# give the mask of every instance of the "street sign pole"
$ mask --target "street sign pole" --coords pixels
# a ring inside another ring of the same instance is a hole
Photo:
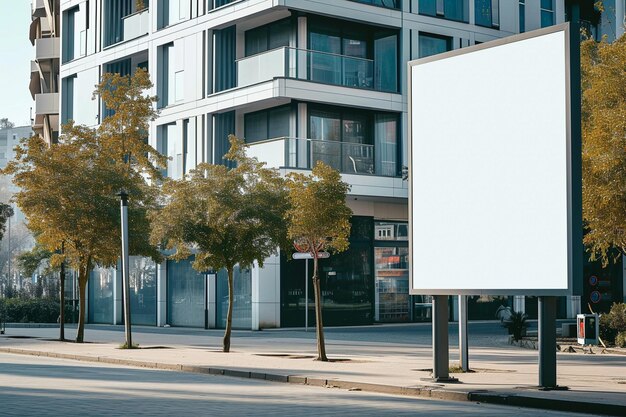
[[[305,259],[305,280],[304,284],[305,288],[305,332],[308,332],[308,300],[309,302],[308,293],[308,259]]]
[[[313,259],[313,255],[309,252],[297,252],[292,254],[292,259],[297,260],[305,260],[305,278],[304,282],[305,292],[305,332],[308,332],[308,304],[309,300],[308,293],[308,260]],[[330,252],[320,252],[316,255],[318,259],[326,259],[330,257]]]
[[[459,340],[460,362],[461,367],[464,372],[469,372],[468,349],[468,340],[467,325],[468,320],[467,297],[466,295],[458,295],[459,309],[458,323],[459,329]]]

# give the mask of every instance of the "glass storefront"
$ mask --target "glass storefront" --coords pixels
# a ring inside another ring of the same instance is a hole
[[[407,259],[408,251],[408,247],[375,247],[375,254],[376,275],[375,320],[378,322],[405,322],[410,321],[410,305],[408,264]]]
[[[146,258],[134,256],[130,258],[129,266],[130,286],[131,318],[133,324],[142,325],[156,325],[156,297],[157,293],[156,272],[156,264],[150,258]]]
[[[115,270],[112,268],[104,268],[96,267],[90,275],[88,289],[88,296],[89,300],[88,307],[88,321],[92,323],[114,324],[114,319],[113,309],[114,301],[114,288]],[[66,286],[66,297],[68,288]]]
[[[232,327],[236,329],[250,329],[252,325],[251,315],[252,311],[251,300],[252,281],[250,268],[241,268],[237,265],[233,273],[233,283],[234,287],[233,298],[233,312]],[[225,328],[228,308],[228,280],[227,271],[224,269],[217,273],[216,310],[218,327]]]
[[[330,259],[319,259],[319,272],[322,297],[324,326],[372,324],[373,320],[374,294],[373,281],[373,218],[355,216],[351,220],[352,225],[349,250],[338,254],[331,254]],[[305,261],[291,259],[291,251],[281,254],[281,327],[304,326],[305,306]],[[314,294],[311,278],[313,271],[313,261],[309,261],[309,275],[306,280],[309,294],[309,326],[315,326]]]
[[[167,260],[167,323],[174,326],[199,327],[204,327],[205,281],[205,276],[192,268],[192,260],[185,260],[177,262]]]

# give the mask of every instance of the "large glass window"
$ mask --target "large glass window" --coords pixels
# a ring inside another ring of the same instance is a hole
[[[541,0],[540,6],[541,22],[541,28],[546,27],[554,25],[555,21],[554,20],[554,0]]]
[[[176,326],[199,327],[204,327],[205,281],[205,277],[192,268],[192,260],[184,260],[179,262],[171,261],[167,261],[167,307],[168,324]]]
[[[113,306],[114,302],[114,288],[115,270],[111,268],[103,268],[97,267],[91,272],[89,280],[89,301],[88,306],[89,322],[93,323],[114,324]]]
[[[63,12],[62,43],[63,52],[62,57],[62,62],[67,62],[73,60],[75,57],[75,45],[77,40],[76,31],[76,16],[79,10],[79,7],[74,7]]]
[[[452,37],[431,34],[423,33],[419,33],[419,57],[421,58],[445,52],[452,50]]]
[[[469,13],[469,0],[419,0],[419,14],[445,18],[446,19],[467,22]]]
[[[375,247],[376,286],[375,313],[375,320],[381,322],[405,322],[410,320],[410,306],[409,283],[408,264],[407,260],[408,256],[408,247]]]
[[[489,27],[499,27],[499,0],[475,0],[475,24],[480,26]]]
[[[73,108],[74,110],[74,82],[76,78],[76,74],[62,79],[61,121],[62,125],[66,123],[70,120],[74,120]]]
[[[385,30],[370,26],[350,24],[346,22],[323,19],[315,20],[311,19],[309,35],[309,51],[298,51],[299,55],[306,52],[308,67],[308,78],[314,81],[345,86],[390,91],[398,91],[398,36],[397,32]]]
[[[156,325],[156,296],[157,292],[156,275],[156,264],[149,258],[132,256],[129,263],[131,315],[132,323],[140,325]]]
[[[378,113],[335,108],[310,106],[309,119],[310,159],[310,167],[319,160],[345,173],[376,174],[376,175],[393,176],[397,175],[398,148],[398,118],[396,114],[388,113]]]
[[[263,140],[276,138],[289,137],[290,128],[291,106],[288,105],[246,114],[244,117],[244,133],[246,143],[251,143]]]
[[[276,48],[289,46],[292,30],[291,19],[285,19],[280,21],[249,30],[245,32],[245,55],[248,56],[274,49]]]
[[[525,16],[526,12],[525,5],[525,0],[519,0],[518,9],[519,7],[518,13],[519,11],[519,32],[521,33],[525,32]]]
[[[238,264],[233,272],[233,313],[232,324],[233,328],[242,329],[250,329],[252,324],[251,317],[252,312],[251,301],[251,272],[250,268],[241,268]],[[218,272],[217,279],[216,303],[217,323],[218,327],[225,329],[226,325],[228,306],[228,280],[227,271],[224,269]]]
[[[319,271],[323,309],[323,323],[328,326],[370,324],[373,320],[374,307],[373,240],[373,218],[353,216],[351,220],[352,225],[349,250],[338,254],[334,254],[328,259],[320,259],[319,264]],[[281,325],[286,327],[293,326],[302,326],[304,322],[304,311],[306,302],[304,284],[308,285],[309,326],[315,326],[314,297],[311,279],[312,271],[312,261],[309,261],[309,276],[305,278],[305,262],[288,260],[287,256],[291,259],[291,251],[287,255],[283,252],[281,256]]]

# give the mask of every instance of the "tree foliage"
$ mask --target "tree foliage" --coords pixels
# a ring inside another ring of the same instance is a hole
[[[231,135],[231,148],[224,158],[237,164],[232,170],[223,165],[201,164],[181,180],[166,180],[163,185],[164,208],[152,212],[151,217],[153,223],[152,240],[154,244],[163,242],[166,249],[174,251],[170,258],[177,260],[184,260],[195,254],[193,268],[200,272],[226,269],[228,274],[229,300],[226,328],[223,343],[223,352],[229,352],[232,321],[233,293],[233,273],[235,265],[248,266],[256,261],[262,267],[264,259],[276,252],[277,247],[286,241],[286,230],[283,219],[287,206],[286,191],[284,181],[276,170],[265,168],[264,164],[246,156],[243,142]]]
[[[15,127],[15,124],[12,122],[7,118],[0,118],[0,129],[9,129]]]
[[[0,240],[2,240],[4,236],[6,230],[6,226],[8,219],[14,215],[14,211],[11,205],[4,203],[0,203]]]
[[[52,254],[50,251],[38,244],[36,244],[31,250],[27,251],[21,253],[17,258],[18,265],[23,275],[29,277],[33,275],[40,267],[43,263],[51,258]]]
[[[318,160],[310,175],[299,173],[293,173],[289,175],[288,186],[290,207],[286,214],[288,225],[288,238],[297,242],[301,249],[313,255],[314,265],[313,278],[316,314],[316,327],[318,354],[318,360],[326,361],[322,316],[320,281],[318,274],[318,254],[326,250],[337,253],[344,251],[348,248],[349,244],[351,210],[346,204],[346,197],[349,190],[349,185],[342,181],[338,171]]]
[[[581,46],[581,60],[583,97],[582,110],[583,150],[582,156],[583,180],[583,214],[586,230],[584,242],[591,254],[592,259],[599,257],[607,264],[611,248],[617,248],[622,254],[626,254],[626,37],[622,37],[613,43],[588,41],[583,42]]]
[[[139,69],[133,77],[105,74],[96,92],[103,100],[106,107],[115,111],[114,115],[105,119],[97,129],[69,123],[63,127],[63,134],[58,143],[49,147],[39,137],[31,137],[16,148],[16,160],[8,165],[5,172],[14,175],[14,183],[21,189],[14,198],[27,218],[29,227],[42,249],[54,253],[49,260],[53,268],[65,260],[69,266],[78,272],[80,311],[77,341],[83,342],[85,317],[85,290],[90,272],[95,265],[110,266],[115,264],[121,252],[119,197],[115,196],[121,189],[129,193],[129,229],[131,254],[149,256],[157,260],[161,259],[158,250],[148,242],[150,226],[147,216],[148,210],[154,209],[157,199],[157,190],[146,182],[144,174],[158,176],[158,170],[152,163],[150,155],[158,162],[162,159],[144,140],[150,118],[154,116],[151,97],[147,97],[140,92],[152,86],[146,72]]]

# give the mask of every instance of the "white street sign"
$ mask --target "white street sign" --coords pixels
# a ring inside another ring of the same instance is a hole
[[[310,253],[301,253],[297,252],[292,254],[292,258],[295,260],[309,259],[313,259],[313,255]],[[319,252],[317,256],[318,259],[325,259],[330,257],[330,253],[328,252]]]

